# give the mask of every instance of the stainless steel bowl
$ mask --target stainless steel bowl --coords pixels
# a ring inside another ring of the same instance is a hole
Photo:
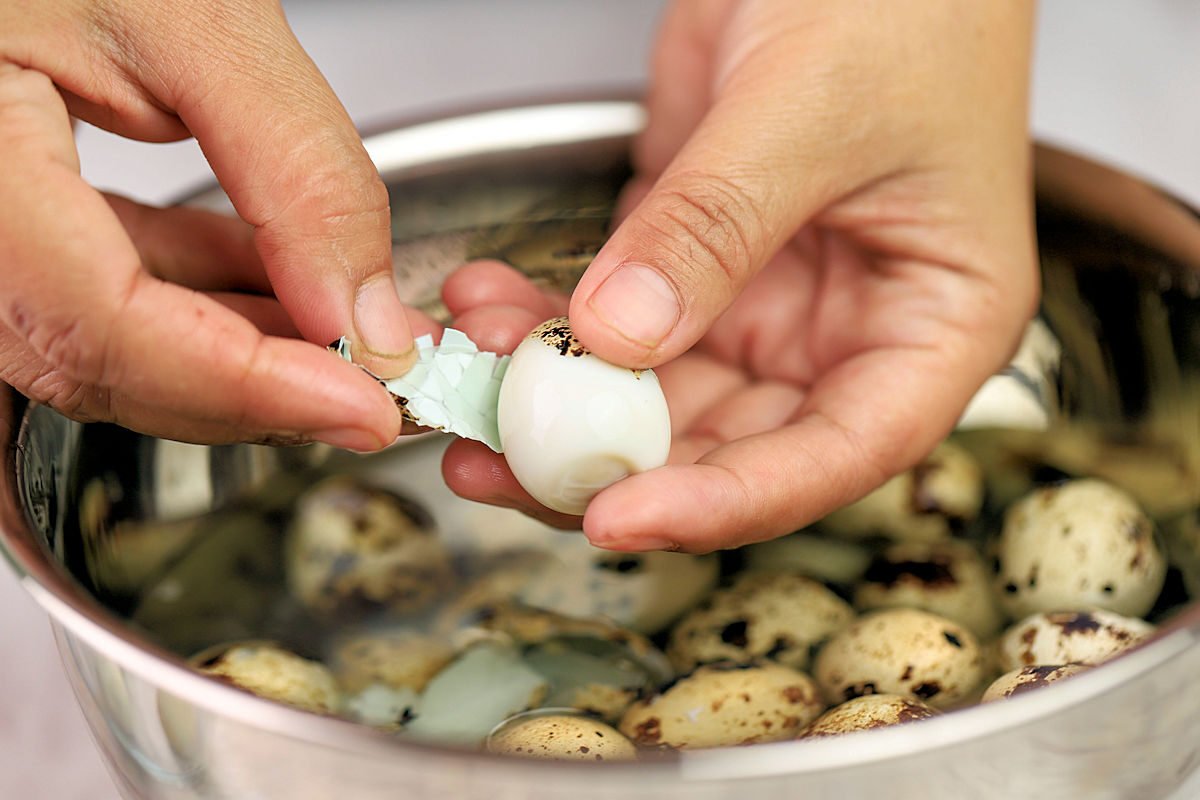
[[[149,439],[113,427],[72,423],[0,386],[0,437],[5,461],[0,483],[0,545],[30,592],[50,615],[71,682],[118,785],[128,798],[623,798],[962,797],[1166,797],[1200,762],[1200,607],[1186,607],[1150,644],[1064,684],[1005,703],[969,709],[920,724],[834,739],[673,754],[648,763],[600,765],[529,763],[397,740],[356,725],[271,704],[199,675],[125,619],[130,597],[196,537],[189,516],[224,505],[254,487],[271,486],[281,500],[325,459],[345,458],[322,449],[204,448]],[[1052,420],[1049,430],[980,435],[981,446],[1011,461],[1101,474],[1128,485],[1163,519],[1194,512],[1200,490],[1200,222],[1188,208],[1135,180],[1061,152],[1038,153],[1039,228],[1045,287],[1042,317],[1059,342],[1062,356],[1036,377],[1054,390],[1041,397]],[[569,286],[603,240],[615,198],[627,174],[626,146],[643,122],[640,106],[625,100],[587,100],[485,111],[409,125],[367,138],[368,147],[393,194],[398,277],[408,300],[438,314],[437,288],[449,270],[469,257],[499,256],[551,285]],[[452,504],[433,476],[410,468],[434,509]],[[112,519],[158,520],[155,537],[129,538]],[[430,457],[427,445],[385,456],[416,461]],[[217,208],[225,202],[217,191],[192,199]]]

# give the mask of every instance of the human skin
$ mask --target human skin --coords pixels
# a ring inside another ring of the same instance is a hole
[[[392,443],[402,425],[396,407],[368,376],[331,356],[320,347],[344,334],[352,337],[356,359],[384,377],[401,374],[413,360],[411,322],[424,330],[430,321],[405,314],[392,282],[388,195],[341,104],[293,36],[277,2],[266,0],[21,0],[0,4],[0,265],[0,378],[28,396],[77,419],[114,421],[143,432],[192,441],[323,441],[364,451]],[[242,219],[228,219],[196,210],[150,208],[93,190],[81,179],[70,121],[71,115],[131,138],[160,142],[195,136]]]
[[[475,442],[456,441],[447,452],[443,470],[449,486],[467,498],[516,507],[556,525],[579,526],[595,545],[616,550],[675,549],[702,552],[773,538],[803,526],[915,464],[949,433],[972,393],[1010,356],[1036,304],[1037,288],[1027,116],[1032,2],[964,3],[953,0],[856,0],[836,3],[789,0],[678,0],[664,22],[655,55],[649,126],[634,150],[637,175],[622,203],[623,219],[568,301],[541,293],[516,273],[497,263],[472,264],[449,280],[443,293],[461,328],[497,350],[510,350],[535,323],[568,309],[575,333],[599,356],[629,367],[656,367],[671,409],[673,444],[668,466],[622,480],[596,496],[581,521],[543,509],[520,488],[501,458]]]

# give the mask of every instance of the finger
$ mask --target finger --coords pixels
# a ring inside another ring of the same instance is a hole
[[[300,333],[280,303],[272,297],[230,292],[211,292],[207,295],[225,307],[248,320],[264,335],[286,338],[300,338]]]
[[[640,174],[654,176],[660,175],[701,120],[712,99],[716,40],[736,5],[722,0],[677,0],[668,9],[657,34],[651,64],[651,79],[645,98],[648,120],[646,129],[635,141],[633,152],[634,165]]]
[[[555,527],[577,530],[580,526],[580,518],[559,513],[546,508],[533,499],[518,483],[503,458],[479,442],[459,439],[451,443],[444,456],[442,464],[443,477],[448,487],[461,497],[478,502],[519,510],[531,517]]]
[[[788,533],[867,493],[891,475],[913,466],[949,432],[946,420],[953,420],[984,375],[991,352],[963,347],[957,352],[938,352],[931,349],[873,352],[847,362],[811,391],[797,412],[795,421],[777,430],[741,438],[712,450],[693,465],[666,467],[625,479],[594,498],[584,519],[584,532],[595,545],[613,550],[679,549],[699,553],[769,539]],[[939,386],[939,394],[930,396],[927,386]]]
[[[257,229],[256,243],[275,292],[307,339],[323,344],[349,334],[355,360],[384,378],[403,374],[414,360],[411,330],[393,282],[388,194],[343,107],[291,32],[279,4],[258,2],[224,3],[190,0],[183,3],[149,5],[123,41],[129,66],[163,106],[174,109],[196,138],[241,217]],[[179,26],[175,18],[185,13],[192,24]]]
[[[254,244],[254,229],[242,220],[199,209],[180,207],[154,208],[114,195],[105,195],[108,202],[135,245],[142,263],[150,273],[165,280],[195,289],[213,291],[249,291],[271,295],[272,287]]]
[[[869,150],[861,152],[869,125],[856,121],[847,136],[844,102],[822,94],[828,81],[813,80],[807,62],[789,53],[784,60],[766,44],[723,79],[722,88],[705,117],[639,205],[625,219],[589,267],[571,299],[570,316],[574,330],[589,348],[608,360],[630,367],[654,366],[681,354],[698,340],[781,245],[826,204],[873,179],[877,168]]]
[[[690,352],[654,370],[667,400],[673,439],[693,427],[697,419],[718,404],[722,404],[746,383],[745,372],[694,352]]]
[[[504,354],[513,352],[535,327],[546,320],[543,316],[531,312],[524,308],[512,306],[485,306],[467,312],[454,320],[454,326],[463,332],[476,343],[480,350]]]
[[[42,363],[61,394],[40,390],[36,374],[17,389],[41,395],[58,409],[81,403],[78,386],[137,396],[138,402],[178,418],[178,436],[187,437],[197,422],[219,423],[253,438],[279,431],[304,434],[358,450],[376,449],[393,441],[400,421],[393,403],[367,375],[318,348],[302,342],[263,336],[250,322],[206,295],[157,280],[141,271],[138,255],[107,202],[81,179],[65,106],[49,79],[35,71],[0,64],[0,149],[9,161],[0,174],[0,262],[5,263],[5,302],[0,308],[0,323]],[[138,420],[114,417],[116,421],[144,431]]]
[[[476,308],[489,305],[504,305],[524,308],[540,318],[539,322],[566,313],[567,301],[564,297],[547,292],[536,286],[527,276],[505,263],[493,260],[481,260],[466,264],[453,272],[443,284],[442,293],[443,301],[455,317]]]

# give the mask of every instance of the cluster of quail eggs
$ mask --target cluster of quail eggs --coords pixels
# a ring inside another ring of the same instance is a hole
[[[313,619],[332,623],[340,635],[319,652],[299,653],[265,642],[236,643],[197,655],[196,668],[257,694],[321,714],[339,715],[398,735],[523,757],[595,761],[632,760],[650,751],[730,746],[841,734],[920,721],[972,704],[1005,700],[1088,670],[1147,639],[1168,571],[1168,557],[1153,522],[1124,490],[1095,479],[1068,479],[1035,487],[1005,509],[986,510],[983,469],[965,448],[947,441],[921,464],[860,501],[789,537],[717,555],[625,554],[594,550],[580,537],[544,533],[526,546],[479,553],[454,552],[446,546],[434,518],[414,501],[346,477],[329,478],[306,491],[290,520],[283,549],[290,597]]]

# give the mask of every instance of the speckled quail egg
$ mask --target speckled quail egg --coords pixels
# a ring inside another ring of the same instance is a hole
[[[880,536],[899,541],[929,541],[944,538],[979,516],[984,496],[983,472],[974,457],[960,446],[944,442],[918,466],[892,479],[862,499],[825,517],[819,524],[821,530],[837,535],[858,538]]]
[[[990,639],[1000,631],[1004,621],[993,596],[990,573],[976,548],[962,541],[945,540],[931,543],[899,543],[886,548],[872,560],[855,592],[854,603],[861,610],[907,607],[929,611],[961,624],[982,640]]]
[[[816,657],[814,675],[829,701],[839,702],[867,694],[891,693],[918,698],[937,708],[953,707],[967,699],[983,679],[983,653],[974,636],[960,625],[942,617],[916,609],[886,609],[863,616],[829,640]]]
[[[515,592],[515,598],[526,604],[572,616],[609,618],[621,626],[646,634],[653,634],[664,628],[694,605],[717,584],[720,560],[715,556],[696,556],[671,552],[616,553],[593,547],[582,536],[560,537],[550,559],[544,560]]]
[[[411,500],[384,490],[363,486],[344,478],[332,478],[313,487],[300,500],[287,536],[286,555],[288,585],[293,595],[312,612],[329,616],[381,610],[407,614],[425,607],[445,588],[451,577],[450,561],[428,513]]]
[[[454,650],[449,642],[441,638],[406,630],[396,630],[374,633],[361,633],[344,638],[334,647],[330,661],[336,678],[345,691],[356,694],[375,683],[397,689],[406,688],[420,693],[426,685],[454,656]]]
[[[501,722],[514,714],[537,707],[543,701],[548,688],[547,679],[523,662],[519,648],[498,642],[481,642],[469,648],[431,680],[414,708],[410,709],[403,727],[405,734],[430,741],[468,746],[482,744],[489,733]]]
[[[670,444],[670,424],[666,399],[652,370],[632,370],[618,367],[590,353],[574,335],[566,317],[551,319],[538,327],[515,349],[501,385],[497,412],[504,457],[517,480],[539,503],[566,514],[582,514],[593,496],[624,477],[665,465]]]
[[[941,713],[925,703],[911,697],[893,694],[873,694],[857,697],[842,703],[827,711],[807,726],[801,733],[799,738],[813,738],[834,736],[917,721],[937,716]]]
[[[1129,494],[1105,482],[1081,479],[1037,490],[1007,510],[1002,531],[992,546],[997,565],[995,583],[1001,604],[1010,616],[1018,618],[1035,612],[1097,607],[1130,616],[1141,616],[1152,608],[1165,582],[1166,557],[1155,535],[1154,525]]]
[[[487,740],[487,751],[499,754],[538,759],[585,761],[630,761],[637,759],[637,750],[631,741],[611,726],[582,715],[555,713],[545,714],[534,712],[520,715],[502,724]]]
[[[320,714],[332,714],[341,707],[342,698],[333,675],[324,665],[301,657],[272,643],[264,642],[244,642],[212,648],[192,658],[193,665],[203,673],[226,681],[256,695]]]
[[[789,571],[832,584],[851,585],[859,580],[872,558],[871,551],[862,544],[803,531],[772,540],[743,547],[739,551],[744,560],[743,570]]]
[[[998,678],[984,691],[981,702],[986,703],[1010,698],[1048,685],[1087,670],[1089,666],[1082,664],[1065,664],[1063,665],[1039,665],[1027,666],[1012,670]]]
[[[749,572],[739,576],[731,586],[714,592],[707,601],[680,620],[672,629],[667,654],[676,670],[686,672],[700,664],[720,661],[747,662],[762,657],[799,669],[806,668],[813,648],[852,621],[856,615],[850,605],[817,581],[795,574],[779,572]]]
[[[663,689],[659,694],[639,700],[626,712],[619,725],[620,730],[637,744],[650,747],[695,748],[729,746],[793,739],[801,728],[820,714],[824,707],[816,685],[807,674],[778,664],[763,663],[755,665],[724,664],[704,666]]]
[[[1009,628],[996,643],[996,658],[999,668],[1007,671],[1030,665],[1078,663],[1095,665],[1109,659],[1141,642],[1153,633],[1154,626],[1143,620],[1124,616],[1108,611],[1096,609],[1089,611],[1063,612],[1045,612],[1034,614]]]

